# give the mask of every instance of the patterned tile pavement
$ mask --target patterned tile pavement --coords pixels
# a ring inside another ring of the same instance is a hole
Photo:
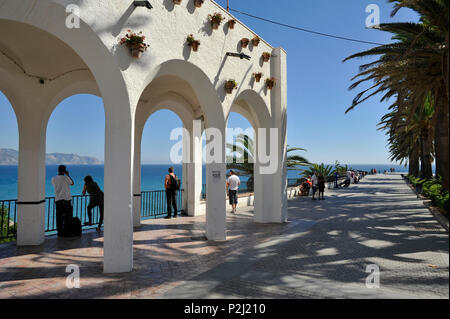
[[[0,244],[0,298],[222,298],[276,298],[285,299],[308,298],[449,298],[449,280],[448,233],[441,227],[423,204],[412,192],[398,175],[367,176],[362,183],[340,190],[327,190],[325,201],[313,201],[309,198],[298,198],[289,202],[289,222],[282,225],[271,224],[265,225],[252,223],[252,209],[241,210],[237,215],[227,214],[228,241],[224,242],[207,242],[204,237],[205,217],[185,217],[169,220],[147,220],[134,234],[134,271],[126,274],[102,274],[102,235],[93,231],[85,233],[81,238],[59,239],[50,236],[40,247],[17,247],[13,244]],[[66,265],[74,264],[80,267],[80,289],[66,288]],[[374,263],[380,270],[380,289],[366,288],[366,267]]]

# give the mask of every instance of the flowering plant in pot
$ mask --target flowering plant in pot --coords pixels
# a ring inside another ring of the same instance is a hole
[[[270,91],[273,87],[274,87],[276,83],[276,79],[272,77],[273,78],[267,78],[265,82],[266,82],[266,85]]]
[[[181,4],[182,0],[173,0],[174,4],[178,4],[177,5]]]
[[[189,46],[193,49],[194,52],[197,52],[200,45],[200,41],[195,39],[191,33],[187,38],[187,42]]]
[[[260,82],[261,79],[263,75],[263,73],[259,72],[255,73],[253,73],[253,77],[254,77],[256,82]]]
[[[236,25],[236,20],[232,19],[231,18],[228,22],[228,25],[229,29],[234,29],[235,23]]]
[[[252,43],[254,47],[257,47],[258,46],[260,42],[260,38],[257,36],[256,36],[252,39]]]
[[[196,0],[194,1],[195,7],[200,8],[204,2],[204,0]]]
[[[231,80],[227,80],[225,83],[225,89],[228,94],[230,94],[232,93],[233,89],[237,89],[237,85],[238,85],[236,81],[232,79]]]
[[[212,29],[213,29],[217,30],[221,23],[225,18],[223,17],[221,13],[217,13],[217,12],[212,15],[208,15],[208,17],[211,23]]]
[[[264,52],[262,55],[263,61],[265,62],[269,62],[270,56],[271,58],[271,53],[267,52]]]
[[[242,48],[247,48],[248,45],[250,41],[248,38],[242,38],[241,40],[241,44]]]
[[[120,44],[122,45],[126,45],[129,49],[131,54],[134,58],[140,58],[142,54],[149,46],[149,45],[144,42],[145,38],[146,37],[142,35],[142,31],[138,33],[135,33],[128,29],[128,33],[120,40]]]

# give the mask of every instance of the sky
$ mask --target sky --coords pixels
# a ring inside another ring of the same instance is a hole
[[[386,112],[389,102],[380,103],[380,96],[376,96],[347,114],[346,110],[359,90],[348,91],[352,77],[357,74],[359,65],[371,61],[367,59],[342,62],[347,56],[373,47],[373,45],[346,41],[310,34],[274,25],[231,12],[241,21],[274,47],[281,47],[286,50],[288,58],[288,145],[305,148],[307,152],[300,152],[312,163],[333,163],[338,159],[340,163],[357,164],[390,164],[385,133],[377,130],[377,123]],[[389,17],[393,6],[386,0],[347,0],[343,1],[323,0],[307,1],[277,0],[229,0],[231,8],[275,21],[320,32],[372,42],[385,43],[391,41],[391,35],[380,31],[366,28],[367,13],[366,8],[370,3],[380,6],[381,23],[397,21],[418,21],[418,16],[409,9],[403,9],[393,18]],[[47,152],[71,153],[104,159],[104,115],[102,99],[91,95],[75,95],[61,102],[51,116],[47,130]],[[170,148],[177,142],[169,140],[171,129],[182,126],[181,121],[174,113],[162,110],[152,115],[146,123],[142,143],[142,164],[169,164]],[[18,149],[18,131],[14,113],[7,99],[0,91],[0,126],[2,130],[0,137],[0,148]],[[230,128],[240,127],[244,129],[250,127],[248,120],[233,112],[228,123]],[[226,0],[217,0],[219,4],[226,7]]]

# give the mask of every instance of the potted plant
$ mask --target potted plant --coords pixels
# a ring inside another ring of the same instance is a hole
[[[276,83],[276,79],[272,77],[273,78],[267,78],[266,81],[266,85],[269,90],[270,90],[274,87]]]
[[[182,0],[173,0],[174,4],[178,5],[181,4]]]
[[[237,83],[236,81],[231,79],[232,80],[227,80],[225,83],[225,89],[228,94],[231,94],[233,90],[233,89],[237,89]]]
[[[271,53],[267,52],[264,52],[262,55],[263,61],[265,62],[269,62],[270,56],[271,58]]]
[[[257,47],[258,46],[260,42],[260,38],[257,36],[256,36],[252,39],[252,43],[254,47]]]
[[[191,33],[187,38],[187,42],[189,46],[193,49],[194,52],[197,52],[200,45],[200,41],[195,39]]]
[[[122,45],[126,45],[129,49],[132,56],[132,57],[136,58],[140,58],[143,52],[147,49],[149,45],[144,42],[145,38],[146,37],[142,35],[142,31],[138,33],[135,33],[128,29],[128,33],[120,40],[120,44]]]
[[[259,72],[255,73],[253,73],[253,77],[255,78],[255,81],[259,83],[263,75],[263,73]]]
[[[241,44],[242,48],[247,48],[248,45],[250,41],[248,38],[242,38],[241,40]]]
[[[217,12],[212,15],[208,15],[209,19],[210,20],[212,29],[217,30],[221,23],[225,18],[223,17],[221,13],[217,13]]]
[[[234,29],[235,23],[236,25],[236,20],[232,19],[231,18],[228,22],[228,25],[229,29]]]
[[[194,1],[195,7],[200,8],[204,2],[204,0],[196,0]]]

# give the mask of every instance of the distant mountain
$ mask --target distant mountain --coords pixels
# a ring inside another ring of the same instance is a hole
[[[59,165],[61,164],[66,165],[90,165],[103,164],[103,162],[93,157],[82,156],[74,154],[50,153],[52,154],[46,154],[46,165]],[[0,149],[0,165],[18,165],[18,151],[11,149]]]

